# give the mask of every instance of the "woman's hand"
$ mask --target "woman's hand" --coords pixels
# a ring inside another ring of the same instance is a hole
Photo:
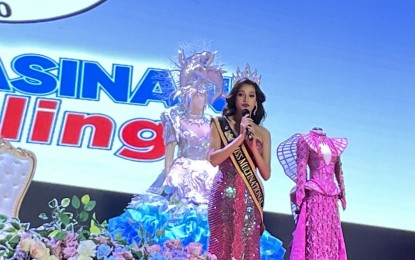
[[[255,154],[255,153],[259,153],[256,140],[257,140],[256,130],[256,126],[255,123],[252,122],[250,126],[249,124],[247,128],[249,130],[251,138],[249,138],[249,135],[246,139],[246,143],[251,151],[252,152]]]
[[[248,114],[243,117],[242,118],[240,124],[240,135],[242,135],[245,139],[247,135],[247,130],[248,128],[250,132],[252,128],[252,126],[254,123],[252,119],[250,118]],[[252,132],[251,133],[252,135]]]

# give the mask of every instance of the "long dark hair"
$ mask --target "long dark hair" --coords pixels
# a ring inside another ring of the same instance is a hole
[[[261,90],[257,83],[247,78],[243,78],[235,82],[230,92],[226,98],[226,105],[223,110],[222,115],[227,116],[231,116],[236,114],[236,105],[235,103],[236,97],[240,89],[244,84],[251,85],[254,87],[256,95],[256,103],[257,101],[256,109],[252,110],[251,117],[256,124],[260,124],[260,123],[265,117],[265,111],[262,103],[266,100],[265,95]]]

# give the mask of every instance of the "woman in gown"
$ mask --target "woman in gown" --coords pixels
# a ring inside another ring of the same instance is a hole
[[[223,112],[223,117],[214,118],[211,128],[211,141],[209,153],[209,159],[213,166],[219,166],[219,171],[215,178],[208,209],[208,220],[211,233],[209,244],[209,252],[215,254],[219,260],[229,260],[282,259],[285,251],[281,246],[281,242],[267,233],[266,237],[274,239],[275,244],[271,247],[274,251],[272,256],[267,256],[264,251],[260,256],[260,240],[264,230],[262,207],[264,200],[262,182],[257,173],[257,168],[262,179],[266,180],[270,178],[270,134],[267,129],[259,125],[265,116],[265,112],[262,104],[265,100],[265,96],[259,87],[260,79],[255,70],[252,74],[248,64],[243,73],[238,68],[233,87],[226,99],[227,104]]]
[[[346,209],[345,191],[340,156],[347,146],[347,138],[329,138],[321,128],[314,128],[307,134],[296,134],[279,145],[277,149],[277,154],[286,174],[297,183],[291,194],[292,206],[296,224],[291,249],[290,260],[346,260],[347,258],[344,240],[342,232],[337,202],[340,200],[342,207]],[[307,165],[311,171],[307,175]]]

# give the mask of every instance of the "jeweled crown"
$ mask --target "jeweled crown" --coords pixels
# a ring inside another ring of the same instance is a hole
[[[258,85],[259,86],[261,82],[261,75],[258,75],[256,67],[251,73],[250,65],[248,64],[245,65],[245,70],[243,71],[241,71],[239,67],[236,70],[236,75],[234,74],[232,74],[232,78],[233,82],[246,78],[251,80],[257,83]]]

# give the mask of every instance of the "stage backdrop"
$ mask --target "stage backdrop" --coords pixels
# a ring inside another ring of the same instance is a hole
[[[414,132],[415,32],[414,3],[409,1],[391,2],[366,1],[295,3],[280,1],[179,1],[163,0],[158,2],[129,0],[117,1],[5,1],[0,2],[0,133],[15,145],[32,150],[38,159],[35,181],[132,193],[142,193],[163,169],[164,146],[159,118],[161,112],[175,102],[169,94],[177,87],[172,77],[177,48],[184,47],[186,51],[207,49],[219,51],[217,62],[224,65],[226,86],[230,86],[232,72],[248,63],[262,74],[262,87],[267,97],[265,107],[268,115],[264,123],[272,135],[272,178],[265,183],[266,193],[265,211],[290,214],[288,193],[294,184],[285,176],[276,158],[277,145],[293,134],[299,132],[305,133],[315,126],[323,127],[330,137],[348,137],[350,143],[343,156],[343,161],[348,207],[341,217],[343,221],[415,231],[414,214]],[[223,98],[209,108],[208,113],[216,116],[224,104]]]

